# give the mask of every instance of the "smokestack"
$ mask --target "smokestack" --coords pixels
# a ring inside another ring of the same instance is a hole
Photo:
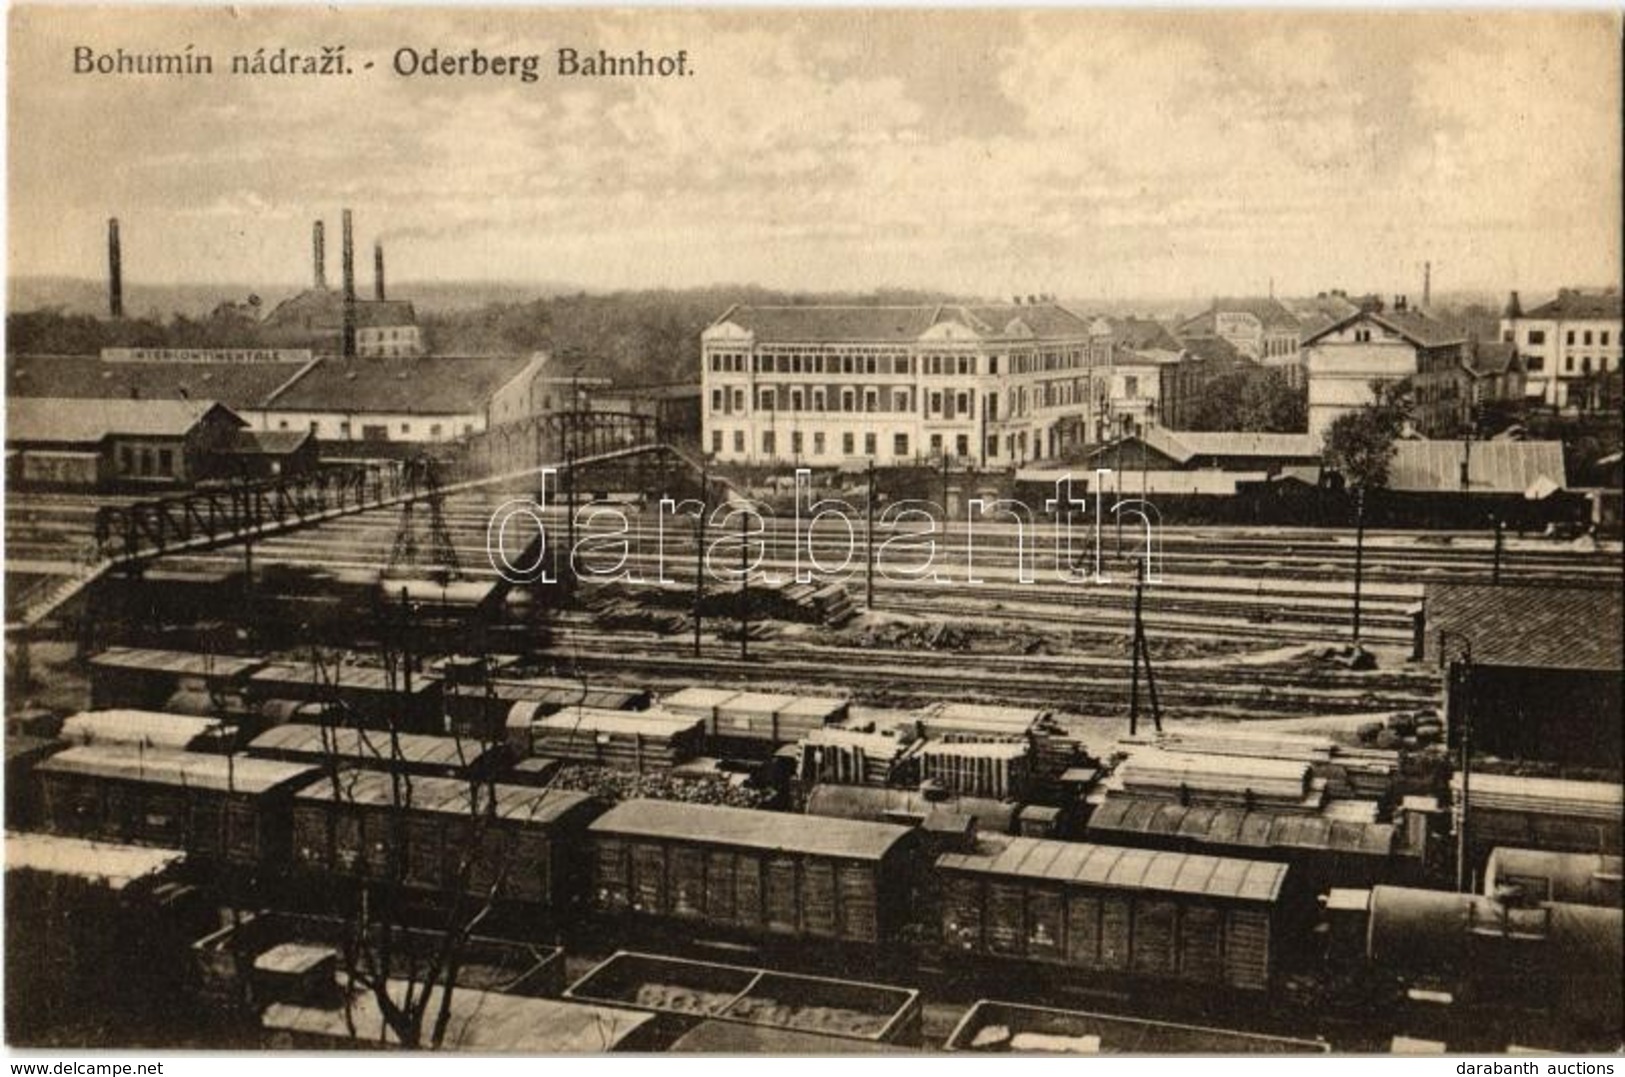
[[[1424,264],[1424,276],[1422,302],[1422,309],[1426,310],[1431,308],[1431,262],[1427,260]]]
[[[375,291],[375,299],[380,302],[384,301],[386,297],[384,255],[382,246],[380,242],[375,244],[374,257]]]
[[[319,290],[327,290],[327,283],[325,273],[325,228],[323,220],[316,220],[313,225],[313,247],[314,287]]]
[[[122,263],[118,218],[110,218],[108,222],[109,301],[110,316],[114,319],[122,319],[124,315],[122,289]]]
[[[356,353],[355,284],[352,218],[350,209],[343,209],[342,214],[342,277],[343,297],[342,356],[346,359],[353,359]]]

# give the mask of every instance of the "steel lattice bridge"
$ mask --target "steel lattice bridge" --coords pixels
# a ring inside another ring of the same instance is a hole
[[[132,570],[167,555],[202,552],[253,542],[317,526],[344,517],[521,481],[551,469],[559,471],[650,455],[668,454],[691,468],[695,462],[671,446],[655,439],[612,447],[589,443],[596,451],[554,462],[532,464],[472,479],[442,484],[435,464],[426,457],[407,461],[379,460],[323,467],[304,475],[192,491],[128,504],[101,506],[95,521],[93,545],[79,557],[79,568],[72,576],[47,579],[23,600],[19,617],[7,626],[8,630],[30,629],[103,577],[114,572]]]

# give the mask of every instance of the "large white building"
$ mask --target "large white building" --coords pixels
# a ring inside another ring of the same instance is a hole
[[[1363,309],[1315,333],[1303,342],[1303,361],[1307,376],[1308,432],[1313,438],[1322,439],[1338,417],[1358,410],[1374,401],[1372,383],[1412,382],[1416,419],[1427,437],[1451,433],[1450,423],[1465,418],[1468,403],[1465,335],[1422,311],[1406,309],[1400,296],[1392,310]]]
[[[1056,454],[1076,432],[1099,388],[1091,383],[1101,373],[1089,362],[1089,323],[1058,305],[1043,302],[1006,305],[826,306],[734,306],[702,332],[703,446],[718,461],[820,467],[862,458],[888,464],[946,458],[962,464],[1002,467]]]
[[[1524,313],[1516,291],[1512,294],[1501,323],[1502,341],[1515,345],[1524,362],[1526,395],[1554,407],[1585,406],[1586,386],[1595,384],[1593,376],[1621,370],[1622,301],[1619,291],[1591,292],[1563,288],[1555,298]]]

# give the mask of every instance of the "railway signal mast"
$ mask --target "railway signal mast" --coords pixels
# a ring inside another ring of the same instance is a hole
[[[1158,733],[1162,732],[1159,703],[1147,639],[1144,630],[1142,609],[1148,552],[1138,559],[1133,611],[1134,615],[1131,651],[1130,736],[1136,736],[1139,716],[1139,676],[1142,660],[1144,664],[1153,724]]]

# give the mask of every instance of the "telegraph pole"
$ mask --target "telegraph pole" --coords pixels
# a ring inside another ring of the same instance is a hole
[[[1131,641],[1131,687],[1130,710],[1130,736],[1136,736],[1139,711],[1139,672],[1141,653],[1142,630],[1141,625],[1144,570],[1145,560],[1141,558],[1139,564],[1134,594],[1133,619],[1133,627]]]
[[[706,523],[708,504],[708,468],[702,468],[701,495],[700,501],[701,509],[697,526],[696,573],[694,600],[694,656],[700,658],[702,643],[702,619],[704,584]]]
[[[1496,516],[1494,520],[1495,527],[1492,572],[1492,584],[1498,586],[1501,581],[1501,573],[1504,542],[1504,533],[1505,525],[1504,521],[1500,516]]]
[[[875,489],[876,476],[874,461],[872,457],[868,463],[867,471],[866,540],[866,608],[872,611],[874,607],[874,586],[875,556],[873,535],[874,529]]]
[[[1361,596],[1363,572],[1363,540],[1365,517],[1365,489],[1363,485],[1356,490],[1356,523],[1357,527],[1355,559],[1355,573],[1353,603],[1353,639],[1356,644],[1360,641],[1361,627]]]
[[[741,573],[739,599],[740,641],[740,657],[742,661],[748,659],[749,604],[748,591],[748,547],[746,514],[742,511],[740,515],[740,569]]]

